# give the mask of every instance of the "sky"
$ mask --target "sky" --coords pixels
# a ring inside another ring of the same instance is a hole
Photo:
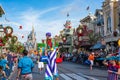
[[[50,32],[52,33],[52,37],[56,36],[54,35],[59,35],[59,31],[63,30],[64,26],[66,20],[71,20],[71,26],[74,28],[78,27],[79,23],[80,20],[85,17],[89,14],[89,12],[94,15],[96,9],[101,9],[102,3],[105,0],[0,0],[0,4],[4,10],[5,11],[5,15],[3,15],[0,19],[0,24],[3,24],[3,26],[10,26],[12,27],[14,31],[14,35],[18,36],[19,41],[24,42],[28,41],[27,40],[27,37],[30,32],[32,29],[33,26],[36,34],[36,36],[37,42],[41,42],[41,39],[45,39],[46,38],[45,34],[48,32]],[[86,10],[86,9],[89,5],[89,11]],[[21,29],[19,29],[19,25],[20,26],[24,27]],[[67,13],[69,13],[69,17],[67,17]],[[24,38],[21,37],[24,36]]]

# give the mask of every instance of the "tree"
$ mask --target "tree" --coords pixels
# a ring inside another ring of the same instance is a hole
[[[97,43],[98,39],[99,41],[100,35],[98,34],[94,34],[96,33],[92,32],[88,34],[89,39],[89,43],[92,45],[95,45],[93,44]]]

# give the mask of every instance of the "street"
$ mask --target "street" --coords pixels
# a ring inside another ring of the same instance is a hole
[[[78,64],[70,62],[64,62],[60,64],[58,64],[59,75],[59,79],[62,80],[106,80],[107,78],[107,70],[106,70],[103,68],[95,68],[97,67],[93,68],[92,72],[90,69],[89,71],[89,66]],[[33,80],[44,80],[44,69],[42,73],[39,73],[39,71],[37,67],[37,66],[36,64],[33,70]],[[11,78],[11,80],[15,80],[15,77],[16,73],[14,73]]]

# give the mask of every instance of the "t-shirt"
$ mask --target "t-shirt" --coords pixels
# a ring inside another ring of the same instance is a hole
[[[4,71],[6,68],[6,66],[8,62],[6,59],[1,59],[0,62],[0,66],[4,67],[3,68]]]
[[[18,68],[22,69],[21,70],[21,74],[24,75],[22,74],[27,74],[32,72],[32,68],[34,67],[33,61],[31,60],[32,59],[26,56],[25,56],[19,60],[18,64]]]
[[[90,60],[94,60],[94,55],[90,54],[88,58]]]
[[[116,65],[114,66],[111,64],[109,62],[107,67],[109,68],[107,69],[115,72],[118,72],[118,69],[120,69],[120,66]],[[118,80],[118,75],[117,74],[108,72],[108,80]]]

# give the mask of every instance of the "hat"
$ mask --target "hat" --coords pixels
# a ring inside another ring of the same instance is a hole
[[[93,54],[94,54],[94,52],[90,53]]]

